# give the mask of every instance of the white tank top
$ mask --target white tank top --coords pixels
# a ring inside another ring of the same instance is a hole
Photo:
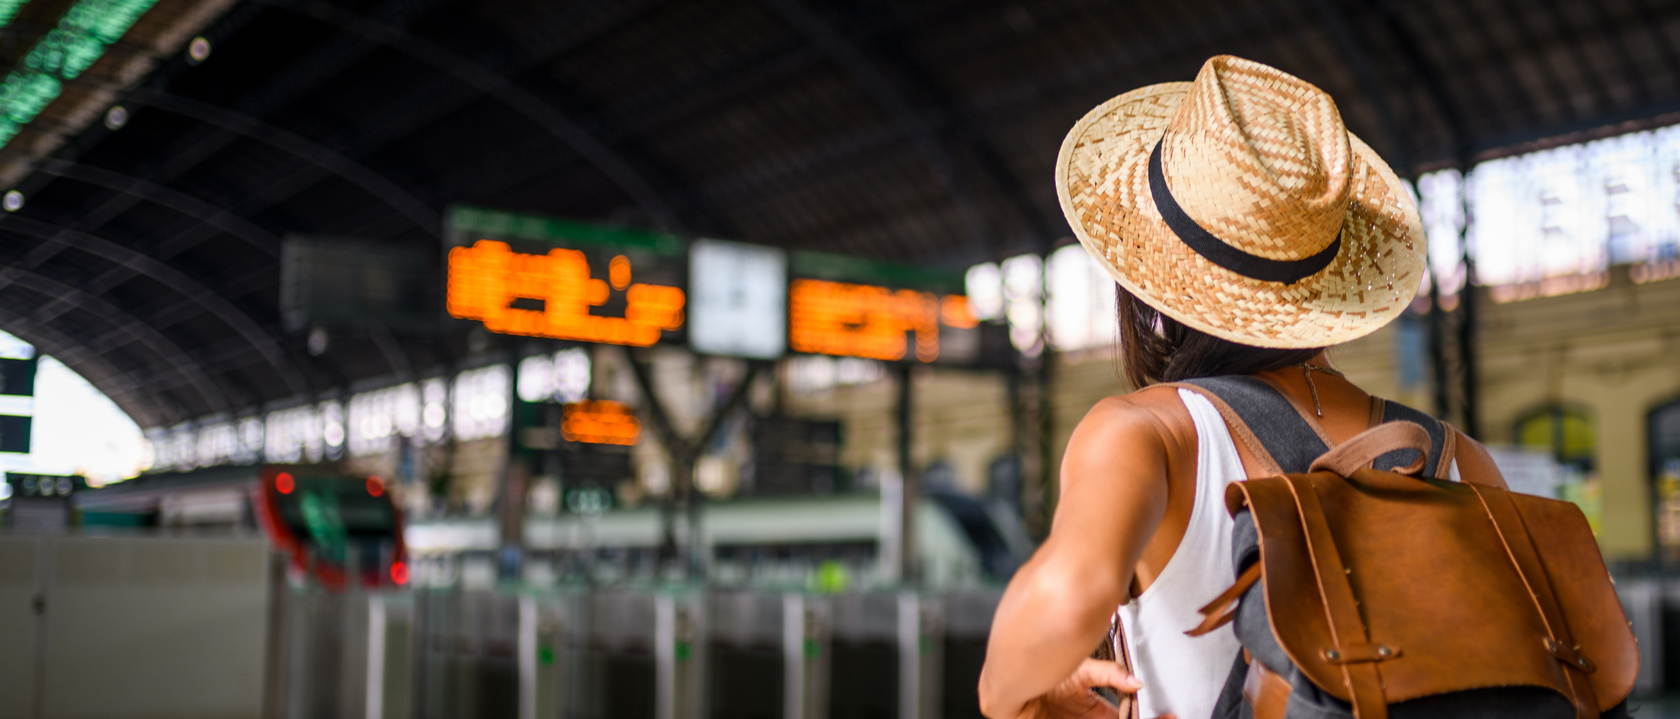
[[[1203,621],[1198,610],[1230,586],[1234,579],[1231,544],[1234,523],[1224,507],[1225,485],[1247,478],[1226,422],[1209,400],[1194,392],[1180,388],[1178,392],[1197,428],[1197,450],[1194,506],[1186,531],[1171,559],[1147,590],[1117,610],[1128,640],[1137,676],[1145,686],[1139,693],[1140,716],[1146,719],[1173,713],[1181,719],[1203,719],[1210,717],[1241,647],[1230,624],[1198,638],[1184,634]],[[1456,461],[1449,469],[1450,481],[1461,481]]]
[[[1205,719],[1210,716],[1241,647],[1230,624],[1201,637],[1191,638],[1184,633],[1200,624],[1202,617],[1196,611],[1231,585],[1234,575],[1231,553],[1233,522],[1224,507],[1224,488],[1230,482],[1247,478],[1225,420],[1205,397],[1183,388],[1178,392],[1194,422],[1198,434],[1194,507],[1184,535],[1165,568],[1143,593],[1118,609],[1138,676],[1145,686],[1139,693],[1140,717],[1151,718],[1174,712],[1180,719]]]

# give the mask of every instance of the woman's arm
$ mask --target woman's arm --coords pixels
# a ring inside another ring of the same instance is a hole
[[[1049,538],[1011,580],[994,618],[979,687],[982,712],[994,719],[1013,719],[1031,701],[1069,679],[1105,636],[1112,613],[1127,597],[1135,565],[1163,519],[1168,503],[1169,443],[1180,442],[1171,431],[1170,409],[1161,393],[1141,393],[1102,401],[1082,420],[1069,441],[1061,469],[1061,493]],[[1118,688],[1135,691],[1136,685]]]

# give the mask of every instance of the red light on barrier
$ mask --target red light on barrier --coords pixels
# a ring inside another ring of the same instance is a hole
[[[370,476],[366,482],[366,489],[369,495],[375,497],[379,497],[383,495],[385,491],[385,485],[379,476]]]
[[[400,585],[406,585],[410,578],[410,573],[408,568],[405,563],[401,561],[397,561],[392,564],[390,570],[390,575],[393,582]]]
[[[288,473],[282,472],[276,478],[275,484],[277,491],[281,494],[289,495],[295,490],[295,479]]]

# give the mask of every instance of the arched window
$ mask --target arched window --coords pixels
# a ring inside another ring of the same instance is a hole
[[[1596,534],[1600,528],[1602,513],[1602,499],[1596,464],[1597,437],[1595,424],[1591,416],[1583,410],[1562,405],[1550,405],[1523,415],[1515,425],[1515,443],[1529,449],[1546,452],[1563,467],[1565,476],[1559,488],[1560,498],[1575,502],[1580,506]]]
[[[1648,418],[1650,469],[1653,486],[1653,502],[1659,554],[1665,564],[1680,564],[1680,399],[1653,409]]]

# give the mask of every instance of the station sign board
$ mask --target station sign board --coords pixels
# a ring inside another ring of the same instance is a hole
[[[636,444],[640,439],[641,426],[631,406],[622,402],[606,400],[585,400],[565,404],[561,435],[568,442],[630,446]]]
[[[455,207],[448,212],[446,306],[449,316],[482,322],[489,332],[641,347],[684,338],[687,267],[687,243],[674,235],[601,227],[559,219],[469,207]]]
[[[787,351],[891,361],[991,364],[998,361],[993,343],[969,307],[962,271],[931,269],[814,252],[786,252],[777,248],[710,239],[687,242],[674,235],[603,227],[547,217],[461,206],[449,210],[446,309],[452,317],[477,321],[496,333],[634,346],[682,342],[698,353],[775,360]]]
[[[912,267],[824,253],[800,252],[793,254],[788,295],[788,348],[795,352],[896,361],[972,363],[981,358],[981,337],[979,326],[963,293],[964,273]]]

